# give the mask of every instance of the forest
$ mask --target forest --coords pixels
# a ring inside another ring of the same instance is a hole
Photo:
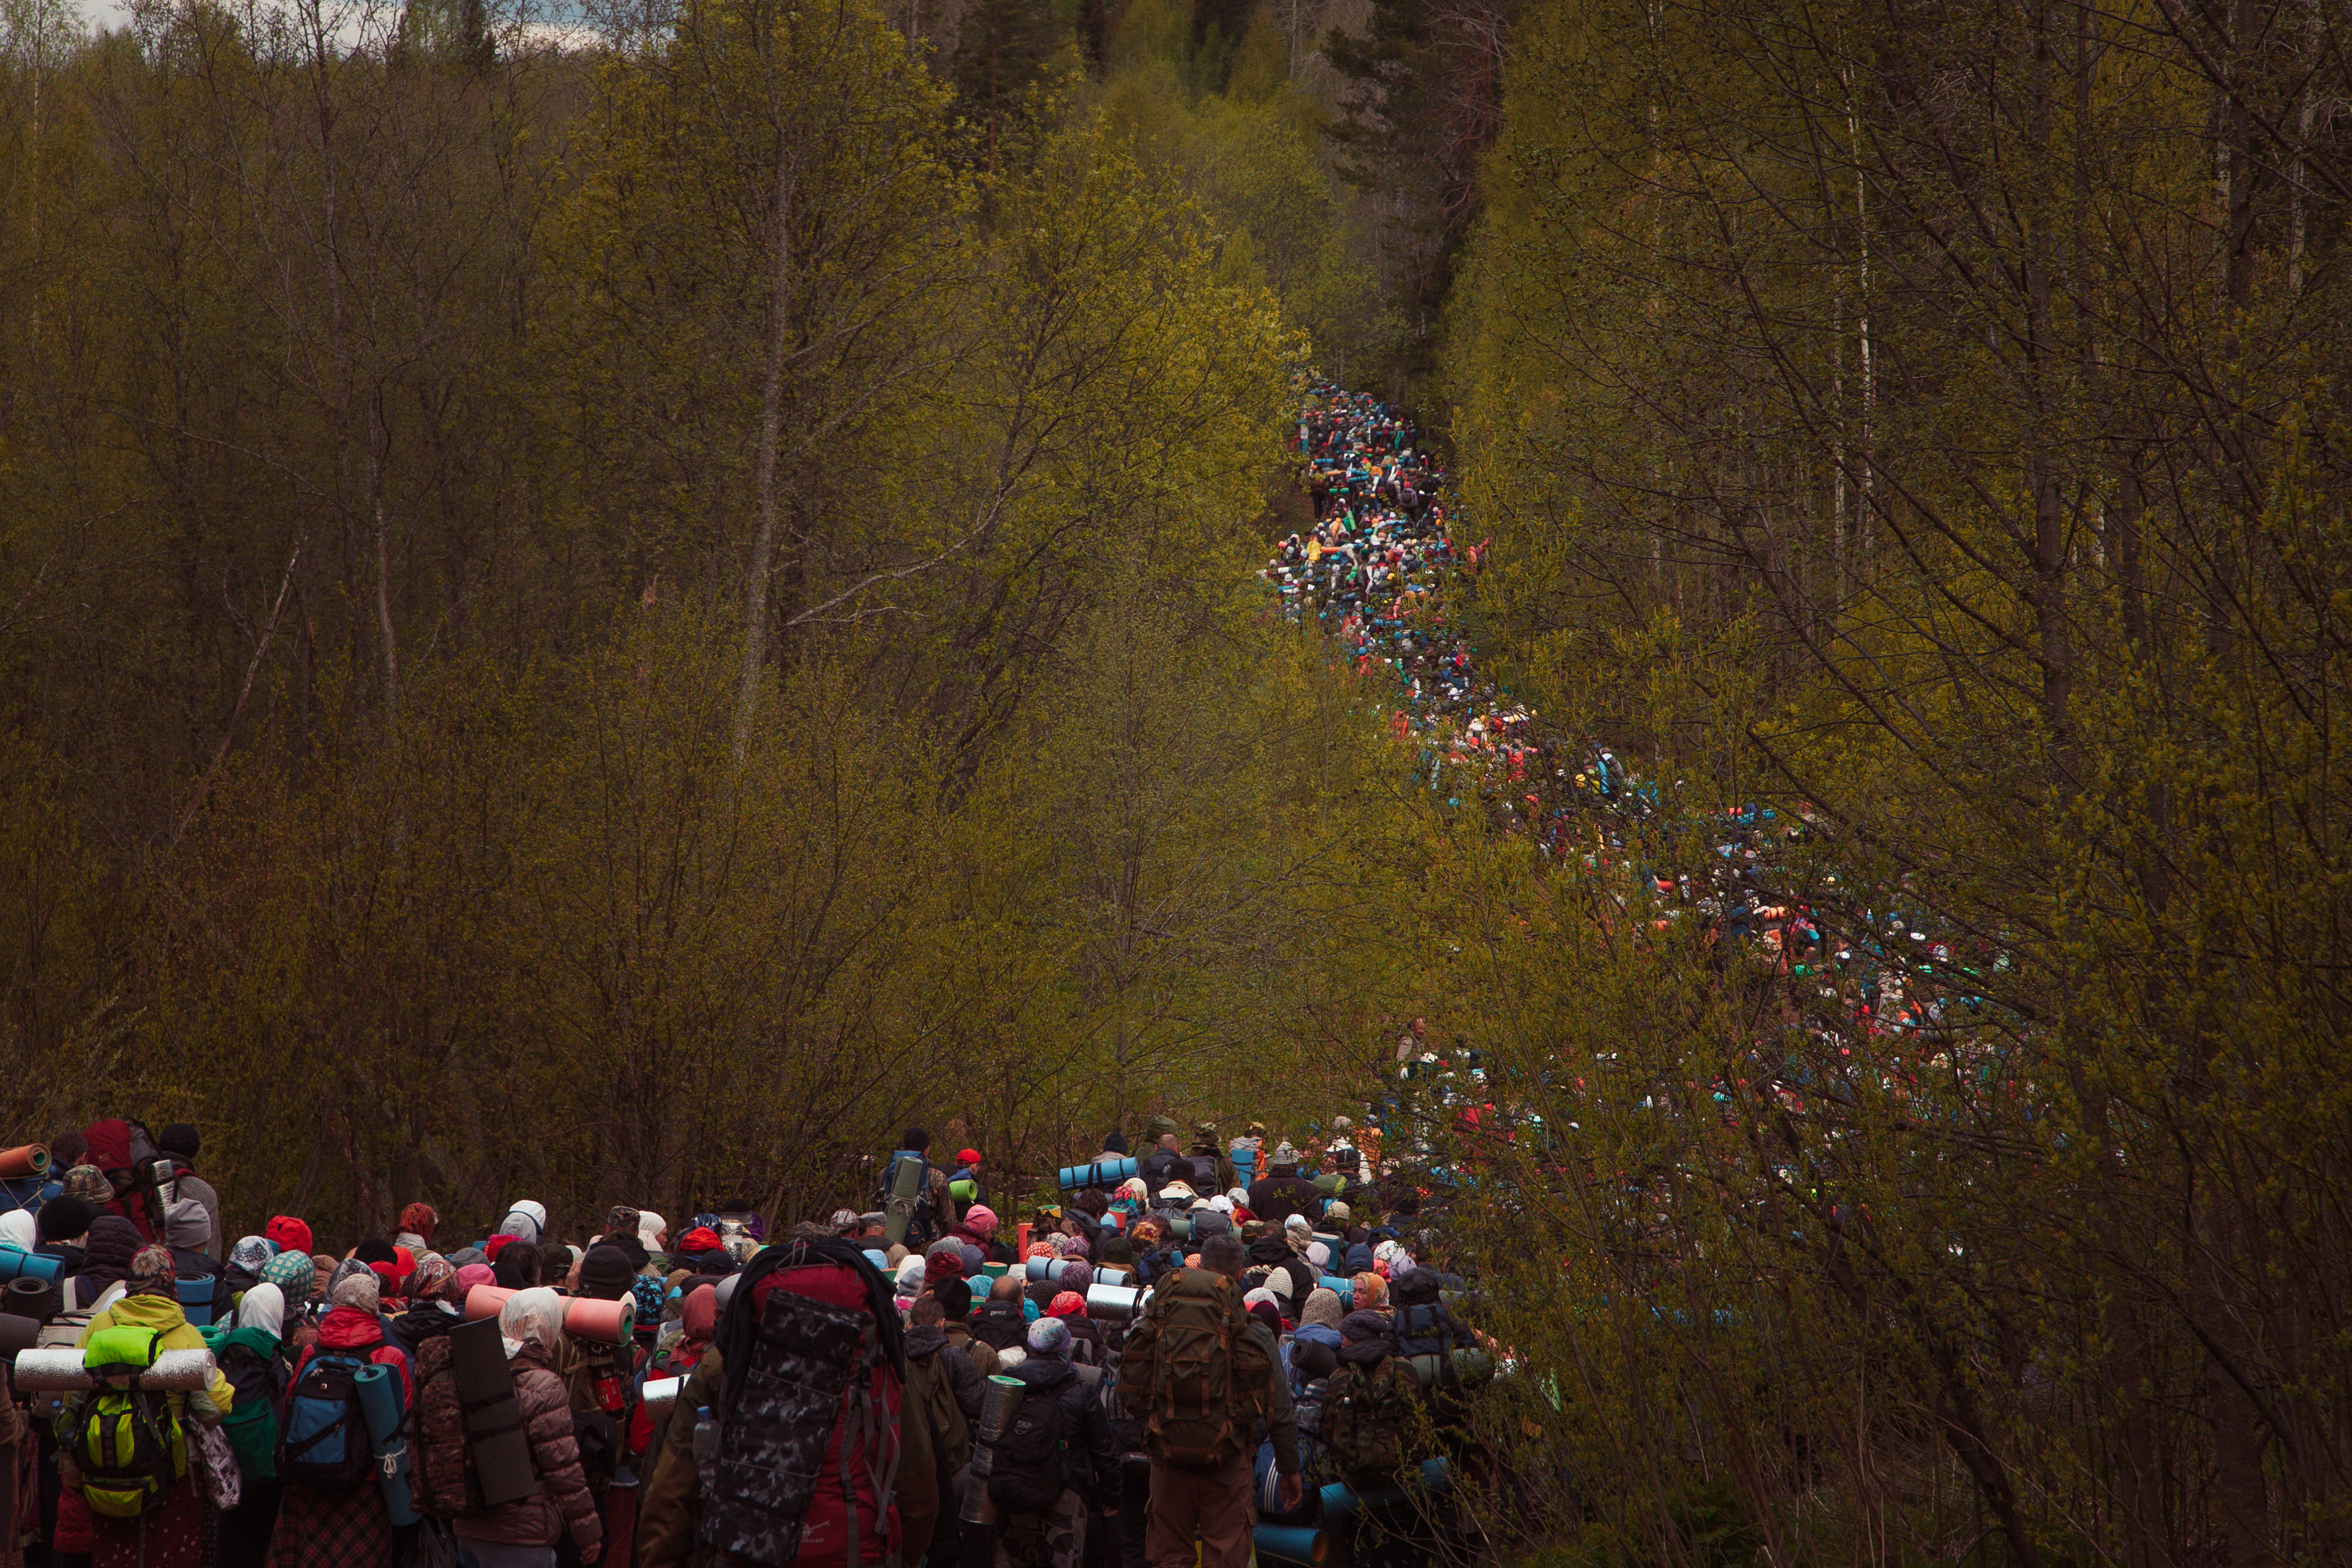
[[[143,0],[101,16],[58,0],[0,0],[0,1100],[11,1142],[109,1113],[197,1121],[234,1205],[372,1230],[415,1196],[473,1213],[528,1188],[564,1213],[744,1189],[787,1215],[858,1197],[907,1115],[949,1120],[1023,1180],[1150,1113],[1301,1125],[1383,1101],[1412,1125],[1512,1361],[1475,1414],[1496,1481],[1464,1500],[1476,1560],[1569,1564],[2286,1565],[2352,1559],[2352,775],[2333,747],[2336,696],[2351,696],[2352,16],[2315,0],[611,0],[558,14],[498,0]],[[1503,798],[1429,789],[1360,675],[1274,612],[1258,568],[1312,518],[1292,442],[1311,374],[1404,407],[1444,456],[1454,536],[1486,545],[1445,605],[1562,760],[1612,747],[1654,805],[1577,818],[1572,841],[1496,826]],[[1738,938],[1723,920],[1721,825],[1771,811],[1761,874],[1823,939],[1810,955]],[[1484,1116],[1397,1085],[1392,1040],[1417,1017]]]

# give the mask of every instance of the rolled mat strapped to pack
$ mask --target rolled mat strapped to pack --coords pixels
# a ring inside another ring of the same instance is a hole
[[[1327,1525],[1349,1517],[1360,1510],[1392,1507],[1408,1501],[1413,1491],[1431,1492],[1446,1490],[1451,1483],[1450,1464],[1441,1457],[1423,1462],[1417,1473],[1409,1478],[1407,1486],[1387,1487],[1360,1495],[1342,1482],[1329,1483],[1321,1489]]]
[[[203,1328],[212,1324],[215,1286],[212,1277],[175,1277],[175,1295],[182,1307],[184,1317],[193,1326]]]
[[[0,1150],[0,1179],[13,1179],[47,1175],[50,1164],[50,1155],[47,1145],[37,1143]]]
[[[890,1246],[904,1244],[911,1226],[916,1202],[921,1192],[928,1165],[923,1152],[901,1150],[892,1155],[891,1185],[885,1205],[885,1238]]]
[[[1074,1191],[1090,1187],[1114,1187],[1138,1174],[1138,1163],[1134,1158],[1127,1157],[1058,1168],[1057,1183],[1065,1191]]]
[[[1030,1281],[1060,1283],[1073,1265],[1084,1260],[1033,1258],[1025,1261],[1025,1277]]]
[[[34,1347],[42,1325],[37,1318],[0,1313],[0,1361],[11,1362]]]
[[[1010,1265],[1003,1263],[992,1261],[983,1263],[982,1267],[982,1276],[991,1280],[1004,1276],[1009,1270]]]
[[[355,1375],[354,1386],[375,1458],[387,1514],[395,1527],[415,1523],[419,1518],[411,1500],[409,1447],[402,1430],[404,1412],[400,1382],[386,1366],[371,1364]]]
[[[485,1318],[449,1330],[451,1363],[465,1426],[486,1506],[496,1507],[533,1496],[540,1486],[497,1320]]]
[[[646,1380],[640,1392],[640,1405],[652,1421],[659,1422],[675,1405],[682,1390],[685,1379],[680,1376]]]
[[[26,1278],[55,1283],[62,1268],[64,1260],[56,1257],[30,1252],[13,1247],[0,1246],[0,1281]]]
[[[1257,1559],[1308,1564],[1316,1568],[1328,1561],[1329,1539],[1324,1531],[1312,1527],[1262,1524],[1255,1529],[1254,1542]]]
[[[1095,1284],[1087,1291],[1086,1300],[1088,1318],[1121,1321],[1130,1319],[1139,1311],[1145,1293],[1136,1289],[1113,1285]]]
[[[1495,1372],[1494,1358],[1485,1351],[1472,1348],[1456,1348],[1449,1352],[1455,1380],[1465,1384],[1478,1385],[1491,1380]],[[1443,1379],[1444,1372],[1441,1356],[1432,1353],[1405,1358],[1416,1382],[1423,1388],[1436,1386]]]
[[[1331,1289],[1339,1299],[1343,1309],[1351,1310],[1354,1284],[1352,1276],[1345,1277],[1326,1275],[1319,1278],[1318,1282],[1319,1287]]]
[[[95,1384],[85,1368],[83,1350],[72,1346],[22,1350],[16,1358],[13,1382],[19,1391],[74,1391],[90,1389]],[[217,1371],[215,1357],[208,1350],[167,1350],[157,1352],[152,1365],[139,1373],[138,1387],[186,1392],[207,1388]]]
[[[618,1344],[628,1331],[634,1309],[634,1300],[609,1300],[589,1298],[567,1298],[564,1301],[563,1330],[573,1338]],[[469,1321],[495,1321],[515,1289],[478,1284],[467,1291],[465,1314]]]

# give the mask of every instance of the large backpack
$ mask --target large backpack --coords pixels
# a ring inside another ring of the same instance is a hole
[[[1208,1196],[1217,1193],[1218,1165],[1217,1157],[1213,1153],[1193,1152],[1186,1157],[1192,1173],[1191,1184],[1199,1196]]]
[[[454,1347],[446,1333],[425,1340],[415,1352],[416,1415],[411,1480],[412,1501],[419,1512],[433,1519],[450,1520],[481,1515],[487,1508],[467,1428],[465,1412],[454,1369]]]
[[[1121,1352],[1120,1396],[1144,1426],[1146,1451],[1160,1462],[1189,1468],[1213,1468],[1249,1447],[1268,1399],[1273,1373],[1272,1358],[1254,1332],[1234,1281],[1209,1271],[1182,1268],[1155,1289],[1148,1313],[1128,1333]]]
[[[969,1461],[971,1441],[971,1426],[957,1399],[951,1379],[941,1361],[945,1356],[962,1353],[944,1344],[925,1357],[910,1359],[910,1372],[919,1371],[920,1377],[910,1375],[909,1383],[916,1384],[932,1431],[938,1435],[942,1466],[950,1476]]]
[[[1404,1360],[1391,1354],[1375,1363],[1346,1363],[1331,1376],[1320,1415],[1318,1438],[1341,1478],[1360,1489],[1391,1480],[1402,1470],[1416,1415],[1416,1385]]]
[[[1050,1509],[1059,1499],[1068,1479],[1066,1425],[1057,1388],[1032,1386],[1027,1390],[1003,1436],[991,1447],[987,1485],[989,1498],[1002,1510],[1035,1514]]]
[[[900,1524],[892,1497],[899,1455],[900,1378],[885,1356],[865,1278],[845,1263],[821,1262],[775,1269],[758,1283],[768,1286],[745,1366],[728,1365],[725,1397],[734,1402],[717,1415],[719,1429],[716,1456],[705,1469],[698,1538],[705,1548],[771,1568],[838,1549],[847,1568],[863,1562],[866,1542],[878,1542],[886,1557],[899,1550]]]
[[[911,1205],[904,1244],[913,1252],[922,1252],[937,1236],[937,1214],[931,1190],[932,1169],[924,1156],[915,1153],[913,1157],[921,1166]],[[887,1214],[894,1198],[895,1179],[902,1159],[909,1155],[909,1151],[896,1151],[886,1163],[874,1200],[875,1208]]]
[[[362,1352],[322,1348],[313,1350],[289,1398],[278,1447],[277,1465],[280,1479],[330,1491],[349,1491],[377,1476],[370,1439],[356,1386],[357,1375],[371,1363]]]
[[[84,1364],[95,1385],[68,1407],[65,1445],[82,1478],[82,1497],[95,1515],[134,1520],[162,1506],[187,1468],[185,1435],[164,1391],[139,1388],[139,1374],[152,1365],[160,1334],[151,1330],[118,1326],[92,1333],[85,1349]]]

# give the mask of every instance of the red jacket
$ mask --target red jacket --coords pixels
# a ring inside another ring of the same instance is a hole
[[[414,1394],[409,1360],[404,1350],[384,1341],[381,1321],[375,1315],[348,1306],[336,1306],[321,1320],[317,1343],[305,1349],[298,1359],[286,1384],[289,1399],[312,1353],[320,1347],[348,1352],[369,1350],[366,1361],[395,1368],[401,1376],[404,1409],[413,1402]]]

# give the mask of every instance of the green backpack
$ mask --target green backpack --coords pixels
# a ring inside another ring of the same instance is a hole
[[[1416,1381],[1403,1358],[1391,1354],[1370,1367],[1360,1363],[1343,1364],[1329,1379],[1319,1426],[1320,1441],[1341,1479],[1359,1488],[1390,1481],[1404,1469],[1411,1436],[1418,1418]]]
[[[93,1332],[85,1347],[84,1364],[95,1385],[68,1406],[61,1423],[60,1440],[82,1478],[82,1494],[94,1515],[133,1520],[163,1505],[173,1486],[188,1472],[184,1431],[165,1391],[138,1387],[139,1375],[152,1365],[161,1333],[151,1330],[118,1326]]]
[[[1189,1468],[1212,1468],[1253,1446],[1271,1391],[1273,1360],[1254,1331],[1234,1282],[1211,1271],[1182,1268],[1154,1289],[1147,1314],[1126,1335],[1121,1355],[1119,1394],[1130,1415],[1143,1424],[1146,1450],[1159,1462]]]

